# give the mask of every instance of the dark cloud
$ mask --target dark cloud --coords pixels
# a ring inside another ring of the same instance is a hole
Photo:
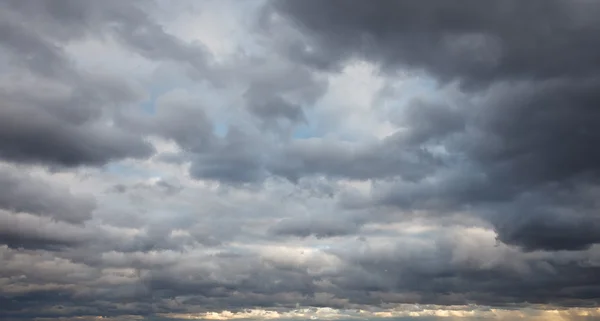
[[[510,308],[516,302],[528,302],[532,304],[553,304],[565,306],[585,306],[592,303],[598,292],[597,281],[598,267],[580,261],[592,253],[573,255],[554,255],[547,253],[525,255],[506,246],[494,247],[492,239],[477,235],[477,231],[465,229],[449,233],[436,230],[437,237],[403,238],[394,243],[379,244],[375,241],[358,241],[351,247],[318,251],[306,249],[304,253],[290,253],[288,249],[272,248],[263,253],[222,251],[218,255],[178,254],[166,252],[142,253],[138,252],[105,254],[95,262],[80,263],[76,260],[35,255],[31,253],[17,253],[3,249],[3,255],[12,263],[0,269],[0,275],[6,276],[18,273],[27,276],[29,287],[42,289],[47,282],[70,285],[66,294],[46,300],[33,300],[37,292],[31,290],[21,295],[3,293],[14,302],[13,307],[22,306],[24,311],[11,311],[13,316],[29,313],[26,308],[32,306],[47,308],[52,306],[77,307],[75,311],[67,309],[55,315],[80,315],[86,311],[93,315],[98,309],[107,309],[105,315],[138,314],[185,311],[189,306],[200,306],[198,312],[219,310],[242,311],[248,307],[272,308],[275,301],[280,308],[292,308],[298,303],[308,306],[324,306],[336,308],[359,308],[371,305],[403,303],[465,305],[473,303]],[[135,268],[138,272],[128,272],[119,268]],[[177,296],[177,306],[167,304]],[[145,306],[152,306],[151,310],[142,311]],[[15,288],[19,283],[14,280],[12,284]],[[53,263],[52,268],[48,268],[49,260]]]
[[[63,123],[61,120],[44,115],[42,110],[36,117],[27,114],[25,108],[5,106],[2,110],[2,123],[0,133],[1,156],[6,160],[30,163],[38,163],[54,165],[76,166],[81,165],[102,165],[112,160],[131,157],[138,158],[150,156],[153,150],[151,146],[139,137],[130,135],[122,131],[102,126],[91,125],[87,127]]]
[[[130,83],[77,70],[63,48],[67,40],[84,37],[86,31],[96,31],[108,22],[97,17],[100,13],[94,5],[89,7],[69,2],[60,2],[50,8],[42,2],[24,4],[8,0],[6,12],[2,16],[2,54],[7,54],[13,64],[6,72],[15,75],[10,83],[3,84],[0,94],[2,98],[2,107],[0,111],[0,156],[11,161],[71,166],[86,165],[101,165],[113,160],[130,157],[137,158],[148,157],[153,149],[140,137],[133,135],[126,130],[106,125],[106,118],[112,115],[114,107],[126,105],[139,100],[141,96]],[[38,16],[34,23],[24,23],[31,16]],[[71,28],[64,29],[64,24],[69,24]]]
[[[68,64],[68,60],[64,56],[60,48],[53,43],[45,40],[33,33],[2,18],[0,28],[0,32],[4,46],[4,50],[13,55],[17,56],[11,60],[35,72],[48,76],[52,76],[64,72],[63,68]],[[28,59],[19,59],[19,57],[28,56]]]
[[[7,168],[0,168],[0,208],[16,212],[24,212],[52,218],[56,220],[63,221],[70,223],[81,223],[92,218],[92,212],[96,206],[95,200],[90,196],[78,196],[71,194],[67,188],[60,186],[52,186],[43,180],[35,179],[29,175]]]
[[[252,103],[250,105],[250,111],[258,116],[258,117],[266,119],[275,118],[273,119],[284,118],[294,122],[305,120],[305,117],[301,107],[295,104],[292,104],[279,97],[266,98],[262,97],[251,97],[259,94],[253,94],[251,90],[247,94]]]
[[[121,184],[117,184],[108,189],[107,192],[112,193],[125,194],[123,193],[140,191],[142,193],[147,191],[154,192],[158,192],[168,196],[176,194],[182,190],[182,188],[178,182],[174,181],[170,181],[162,179],[158,179],[150,182],[141,182],[128,186]]]
[[[397,135],[387,137],[381,141],[363,144],[363,146],[324,139],[315,139],[292,142],[284,152],[282,160],[274,165],[272,171],[277,174],[292,180],[305,176],[322,175],[333,177],[348,178],[362,180],[397,176],[401,176],[408,180],[413,180],[421,178],[432,170],[434,166],[439,165],[439,160],[436,156],[424,149],[406,144],[403,137]]]
[[[457,244],[457,236],[446,235],[438,238],[435,245],[424,251],[413,248],[419,243],[414,240],[378,249],[366,247],[359,247],[359,251],[343,253],[349,262],[356,262],[357,266],[350,265],[347,271],[337,280],[347,294],[347,290],[359,292],[366,287],[371,287],[370,291],[380,291],[384,293],[411,293],[416,294],[415,300],[424,304],[436,302],[436,304],[465,304],[469,302],[476,302],[480,304],[504,306],[517,302],[567,304],[572,299],[583,299],[574,293],[598,290],[598,287],[586,288],[586,284],[598,282],[594,276],[597,266],[582,266],[575,262],[562,261],[556,258],[546,259],[520,258],[512,251],[487,249],[495,252],[494,258],[480,252],[475,245]],[[464,237],[478,239],[473,234]],[[571,274],[577,269],[578,276]],[[399,300],[406,300],[400,296]]]
[[[18,82],[2,90],[3,107],[1,117],[3,121],[0,132],[0,155],[7,160],[69,166],[88,165],[102,165],[114,160],[126,158],[144,158],[150,156],[154,149],[139,136],[124,128],[107,125],[101,121],[115,117],[116,110],[109,109],[140,102],[141,96],[130,84],[117,79],[100,79],[96,76],[77,69],[63,48],[70,41],[87,37],[91,35],[113,37],[136,52],[150,59],[188,63],[195,71],[206,75],[208,57],[204,48],[185,43],[167,33],[134,3],[124,4],[110,0],[99,4],[84,5],[71,1],[60,1],[51,6],[37,1],[26,5],[16,1],[7,1],[7,12],[2,17],[0,30],[2,34],[3,50],[14,64],[15,72],[27,75],[33,73],[25,82]],[[48,92],[31,91],[29,86],[42,86],[54,96],[48,97]],[[23,24],[31,17],[36,17],[31,24]],[[50,82],[57,82],[57,88],[50,86]],[[165,134],[170,135],[169,128],[164,128]]]
[[[225,138],[218,141],[208,153],[193,155],[190,173],[193,177],[221,181],[236,184],[240,183],[257,182],[264,180],[267,174],[265,170],[265,162],[267,149],[263,146],[259,147],[260,142],[256,140],[256,138],[234,128],[230,128]]]
[[[443,167],[436,176],[436,180],[413,183],[399,181],[393,188],[383,189],[382,203],[413,209],[423,208],[443,213],[448,211],[467,210],[483,216],[495,225],[503,241],[524,246],[529,249],[578,249],[597,243],[598,221],[595,214],[599,206],[593,201],[597,194],[599,167],[593,147],[600,138],[591,128],[591,124],[600,120],[594,111],[595,81],[582,80],[578,83],[562,80],[512,86],[499,85],[486,93],[482,105],[468,105],[456,114],[464,125],[448,127],[448,119],[440,119],[441,113],[427,116],[424,121],[419,121],[410,116],[407,121],[415,125],[410,130],[408,136],[420,145],[437,144],[444,147]],[[446,133],[439,137],[440,129]]]
[[[89,241],[93,238],[89,233],[80,227],[60,222],[56,223],[49,220],[39,218],[25,214],[16,214],[6,211],[0,210],[0,220],[2,223],[0,229],[0,244],[5,244],[12,248],[59,250],[69,247],[75,247]]]
[[[429,151],[418,146],[407,144],[406,139],[398,135],[388,137],[382,141],[362,143],[359,145],[321,138],[317,138],[300,141],[291,141],[284,145],[273,141],[267,137],[261,137],[230,127],[228,134],[222,139],[217,139],[211,148],[191,156],[192,162],[190,172],[194,177],[233,183],[257,183],[273,176],[280,177],[296,182],[303,177],[318,177],[322,175],[329,178],[345,178],[362,180],[401,176],[410,181],[417,180],[434,171],[436,167],[442,164],[440,159]]]
[[[187,62],[201,71],[206,63],[207,53],[200,44],[190,45],[167,33],[161,25],[152,20],[139,1],[134,1],[127,3],[112,0],[91,4],[83,4],[70,0],[60,0],[51,5],[38,1],[25,4],[19,1],[4,1],[9,12],[4,17],[15,24],[14,28],[21,27],[17,30],[39,34],[47,40],[58,44],[92,35],[104,35],[113,36],[136,52],[151,59],[161,59]],[[18,18],[34,17],[32,24],[25,26]],[[41,51],[30,48],[27,52],[36,53]],[[20,43],[22,39],[13,39],[15,43]],[[153,7],[152,3],[146,5]]]
[[[294,54],[298,59],[317,66],[328,67],[338,66],[345,60],[354,57],[363,57],[383,63],[386,69],[396,70],[400,67],[424,69],[446,80],[459,79],[475,85],[508,78],[535,79],[588,76],[595,76],[595,60],[600,53],[594,42],[598,32],[598,21],[594,18],[600,9],[597,3],[589,1],[532,1],[525,4],[519,1],[504,1],[499,3],[487,4],[476,1],[465,1],[458,4],[444,4],[432,0],[415,3],[408,1],[384,1],[375,5],[359,1],[333,1],[325,3],[313,0],[299,3],[292,1],[271,2],[276,12],[288,17],[310,37],[306,46]]]
[[[386,1],[373,5],[357,1],[323,3],[316,1],[301,2],[272,2],[271,9],[290,19],[307,38],[312,52],[304,51],[294,57],[314,66],[330,68],[350,59],[361,57],[378,63],[384,72],[411,69],[424,70],[443,83],[455,81],[468,86],[466,103],[457,108],[443,105],[438,108],[413,103],[406,114],[401,115],[408,129],[408,146],[443,146],[444,174],[435,179],[416,183],[401,182],[384,197],[384,203],[410,208],[434,209],[443,214],[448,209],[472,211],[489,219],[495,225],[501,240],[530,249],[580,249],[597,242],[597,206],[590,202],[592,195],[578,196],[573,191],[597,187],[599,168],[595,148],[600,138],[592,128],[600,119],[596,110],[598,86],[595,61],[600,55],[594,41],[600,29],[594,16],[600,8],[596,3],[587,1],[536,1],[525,3],[510,1],[489,5],[474,1],[451,5],[430,1],[411,3],[404,1]]]
[[[262,308],[283,312],[303,306],[380,311],[402,304],[475,306],[479,305],[516,309],[537,304],[564,307],[597,307],[600,290],[599,143],[599,70],[600,6],[592,1],[549,0],[486,2],[468,0],[450,4],[442,1],[271,1],[259,10],[261,14],[230,28],[218,28],[218,37],[195,25],[188,28],[164,19],[163,11],[173,10],[183,17],[195,6],[159,2],[4,1],[0,16],[0,159],[0,242],[0,320],[65,320],[106,316],[109,321],[140,317],[159,321],[165,315]],[[78,61],[73,45],[87,46],[86,41],[99,42],[157,69],[136,80],[125,71],[107,73]],[[349,85],[338,92],[329,91],[334,79],[348,77],[348,63],[362,59],[377,67],[372,78],[385,84]],[[421,96],[396,82],[409,83],[416,73],[430,80]],[[261,29],[238,34],[227,33],[256,22]],[[361,102],[331,107],[345,94]],[[202,38],[206,43],[183,40],[180,35]],[[177,72],[180,83],[162,77]],[[212,1],[201,13],[210,17]],[[338,130],[337,123],[347,122],[348,130]],[[247,7],[239,12],[254,15]]]
[[[308,68],[274,57],[272,61],[264,58],[255,59],[241,59],[236,67],[246,69],[247,76],[251,76],[248,87],[244,95],[250,112],[264,121],[270,121],[278,119],[287,119],[293,123],[306,122],[305,108],[309,108],[325,93],[328,86],[327,82]]]

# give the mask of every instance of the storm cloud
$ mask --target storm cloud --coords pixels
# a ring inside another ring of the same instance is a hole
[[[405,182],[399,182],[397,191],[391,190],[392,195],[383,197],[384,203],[407,207],[428,207],[436,203],[442,213],[450,207],[477,207],[495,225],[501,240],[533,249],[573,249],[586,247],[598,241],[593,235],[597,234],[596,207],[588,190],[598,185],[598,159],[594,147],[600,138],[591,128],[600,121],[597,107],[598,80],[594,71],[597,46],[592,43],[600,29],[594,17],[600,7],[591,1],[535,1],[525,4],[513,1],[489,4],[466,1],[459,6],[434,2],[384,1],[375,7],[361,1],[335,2],[307,2],[281,1],[272,3],[275,12],[289,18],[302,30],[314,52],[301,57],[292,56],[308,64],[312,61],[327,62],[314,67],[335,66],[358,56],[378,63],[383,72],[396,72],[403,69],[424,70],[442,86],[451,86],[456,83],[462,106],[433,109],[421,104],[409,108],[407,126],[412,146],[436,145],[445,148],[444,163],[451,167],[447,174],[436,176],[437,183],[424,182],[405,186]]]
[[[600,5],[593,1],[355,1],[127,1],[5,1],[0,17],[0,320],[149,320],[298,318],[439,320],[597,320],[600,291],[600,130],[600,45]]]

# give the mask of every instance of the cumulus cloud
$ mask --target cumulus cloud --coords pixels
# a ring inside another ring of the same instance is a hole
[[[16,212],[25,212],[43,216],[48,216],[54,219],[74,223],[81,223],[92,218],[92,212],[96,206],[95,201],[91,196],[76,196],[72,194],[63,186],[51,186],[42,180],[36,180],[28,175],[13,169],[2,167],[0,170],[0,185],[3,189],[0,193],[0,207]]]
[[[419,104],[409,108],[404,116],[411,144],[421,147],[435,145],[444,149],[442,166],[451,168],[446,173],[415,184],[400,181],[393,196],[383,197],[384,202],[404,207],[428,207],[436,203],[442,213],[450,206],[476,208],[493,222],[503,241],[532,249],[578,249],[598,242],[591,235],[596,233],[597,219],[583,213],[596,210],[596,206],[580,199],[593,196],[583,190],[597,186],[596,158],[592,146],[598,139],[589,129],[598,118],[594,108],[598,80],[586,66],[595,54],[588,37],[599,28],[591,17],[599,9],[595,3],[557,1],[522,4],[509,1],[492,8],[476,2],[463,3],[465,9],[426,1],[418,4],[390,1],[374,6],[357,1],[323,3],[312,1],[301,2],[273,2],[268,15],[279,15],[296,22],[313,50],[295,58],[305,63],[326,61],[330,68],[359,57],[379,63],[382,71],[394,73],[403,69],[424,69],[442,85],[458,82],[458,92],[441,109]],[[577,207],[576,213],[559,214]],[[462,103],[457,108],[454,101]]]
[[[0,13],[0,285],[0,320],[116,320],[269,319],[522,320],[596,320],[600,294],[599,137],[598,45],[600,5],[592,1],[515,1],[446,3],[438,1],[229,1],[19,1],[5,0]]]

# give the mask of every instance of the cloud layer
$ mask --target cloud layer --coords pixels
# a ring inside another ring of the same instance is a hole
[[[600,318],[597,308],[600,293],[600,152],[599,77],[600,4],[593,1],[463,1],[451,4],[438,1],[218,1],[4,1],[0,17],[0,319],[7,320],[158,320],[261,318],[294,319],[300,318],[430,320],[594,320]]]

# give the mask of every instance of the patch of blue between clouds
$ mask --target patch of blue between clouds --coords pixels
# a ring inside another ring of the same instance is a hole
[[[213,131],[215,135],[222,138],[226,136],[228,132],[229,128],[228,124],[224,122],[219,121],[215,123],[213,127]]]
[[[298,139],[305,139],[317,137],[315,134],[315,130],[309,125],[301,125],[295,130],[293,134],[293,138]]]
[[[306,121],[300,124],[294,131],[292,135],[293,139],[306,139],[313,138],[322,136],[318,133],[317,122],[317,118],[314,114],[309,111],[305,111]]]
[[[142,110],[148,114],[153,115],[156,113],[156,108],[155,103],[156,97],[152,97],[152,98],[148,100],[141,103],[140,106]]]
[[[140,104],[140,108],[145,112],[150,115],[154,115],[156,112],[156,100],[162,95],[176,88],[176,87],[152,85],[148,88],[147,88],[150,98]]]
[[[161,77],[161,81],[153,81],[147,84],[145,88],[149,95],[149,99],[145,101],[140,104],[140,108],[144,111],[153,116],[156,112],[156,100],[163,95],[173,90],[187,87],[188,83],[180,79],[171,77],[168,75],[165,77]]]

